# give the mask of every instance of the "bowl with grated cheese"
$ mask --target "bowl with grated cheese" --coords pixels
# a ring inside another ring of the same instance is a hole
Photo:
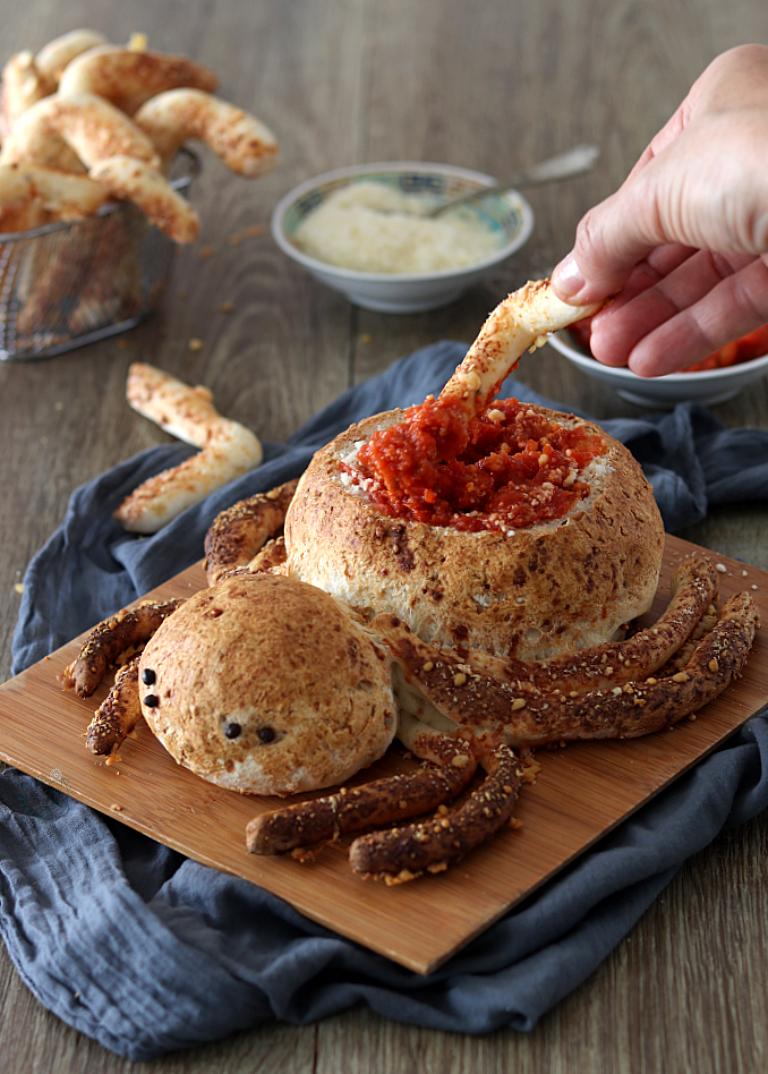
[[[517,190],[494,191],[477,200],[447,209],[437,217],[427,216],[430,210],[453,198],[494,185],[492,177],[463,168],[426,163],[396,162],[353,166],[329,172],[300,184],[281,199],[272,214],[272,234],[280,249],[319,280],[338,291],[356,306],[392,313],[420,312],[449,304],[528,241],[534,225],[533,209]]]

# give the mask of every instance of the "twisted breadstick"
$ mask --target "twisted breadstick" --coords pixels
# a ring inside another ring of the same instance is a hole
[[[598,312],[599,305],[577,307],[565,303],[556,296],[548,279],[528,283],[499,304],[489,316],[464,359],[442,391],[440,400],[459,400],[467,416],[471,417],[483,411],[494,398],[503,382],[525,352],[544,343],[547,334],[563,329],[574,322]]]
[[[77,57],[68,64],[62,73],[58,88],[59,96],[70,97],[85,94],[95,94],[111,102],[126,114],[133,115],[142,104],[151,97],[173,88],[190,87],[214,93],[218,85],[218,78],[210,69],[183,56],[165,54],[151,51],[139,51],[115,45],[100,45]]]
[[[412,880],[425,872],[440,872],[494,835],[511,817],[519,791],[522,768],[516,754],[503,743],[484,747],[479,760],[488,776],[460,808],[446,815],[438,815],[429,820],[405,827],[376,832],[357,838],[350,847],[349,858],[353,870],[365,879],[383,879],[390,885]]]
[[[106,200],[107,192],[103,185],[84,175],[68,173],[35,165],[0,164],[0,232],[19,231],[38,226],[52,219],[71,220],[81,219],[97,210]]]
[[[90,95],[66,98],[55,95],[37,102],[21,116],[3,144],[0,163],[32,163],[69,171],[83,171],[100,162],[116,156],[127,156],[156,168],[161,163],[152,142],[124,113],[102,98]]]
[[[131,200],[143,210],[151,222],[177,242],[192,242],[199,231],[199,219],[189,203],[175,191],[158,169],[160,161],[152,142],[128,117],[107,101],[94,96],[63,98],[56,95],[40,101],[23,114],[3,145],[0,157],[1,164],[25,163],[76,173],[88,170],[90,178],[114,198]]]
[[[130,532],[154,533],[188,507],[198,502],[210,493],[259,465],[263,454],[259,439],[242,425],[224,418],[214,408],[210,391],[201,387],[193,388],[147,364],[135,363],[130,367],[127,389],[128,402],[138,412],[159,424],[165,431],[201,449],[199,453],[143,483],[123,502],[114,515]]]
[[[172,188],[160,171],[140,160],[122,154],[96,163],[90,170],[91,178],[101,184],[114,199],[133,201],[144,213],[150,222],[172,240],[181,244],[193,242],[199,234],[200,223],[198,215],[189,202]]]
[[[232,570],[246,566],[270,539],[274,537],[281,531],[287,510],[297,487],[298,479],[294,479],[266,493],[257,494],[237,503],[219,514],[205,536],[205,569],[209,585],[213,585]]]
[[[126,737],[135,727],[142,715],[138,679],[140,657],[137,655],[120,669],[107,696],[97,710],[87,730],[86,745],[96,755],[107,755],[116,750]]]
[[[196,139],[203,142],[235,173],[253,178],[264,174],[273,168],[277,161],[278,145],[273,133],[260,121],[245,111],[202,90],[190,89],[175,89],[157,95],[146,101],[135,114],[135,123],[149,136],[166,165],[187,140]]]
[[[41,77],[58,86],[64,69],[77,57],[89,50],[107,44],[107,39],[100,32],[85,28],[79,28],[59,36],[49,42],[39,50],[34,59],[36,69]]]
[[[329,842],[342,834],[387,824],[433,810],[442,803],[457,796],[474,776],[477,765],[467,742],[422,727],[414,742],[419,755],[429,762],[427,766],[415,772],[377,780],[353,789],[343,789],[335,794],[285,807],[252,819],[246,830],[246,845],[250,852],[260,854],[279,854],[298,848]]]
[[[513,686],[473,672],[471,667],[453,652],[435,650],[410,633],[394,637],[399,623],[393,616],[387,636],[392,650],[429,701],[445,716],[463,726],[497,732],[508,744],[538,746],[552,742],[637,737],[661,730],[703,707],[720,694],[744,668],[760,619],[757,607],[747,592],[732,597],[723,606],[715,628],[701,640],[685,667],[671,676],[634,681],[606,689],[591,690],[574,698],[561,691],[537,691],[523,684]],[[374,621],[381,630],[384,615]]]
[[[94,31],[81,29],[70,32],[51,41],[34,56],[30,50],[24,50],[17,53],[6,63],[2,75],[2,105],[0,109],[3,135],[7,135],[19,117],[37,101],[55,92],[64,67],[79,54],[105,41],[104,36]]]
[[[180,606],[182,598],[160,602],[146,602],[130,610],[124,609],[96,626],[88,635],[75,660],[64,672],[64,685],[73,688],[78,697],[85,698],[93,694],[103,680],[108,668],[114,664],[121,655],[132,648],[144,644],[155,632],[163,620]]]

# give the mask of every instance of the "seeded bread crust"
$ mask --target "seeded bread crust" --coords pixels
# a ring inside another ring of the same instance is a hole
[[[295,581],[264,574],[235,576],[192,596],[155,634],[141,655],[139,688],[143,715],[155,735],[178,762],[208,781],[240,792],[283,796],[338,784],[383,755],[395,735],[396,717],[388,653],[349,612],[326,594]]]
[[[591,464],[582,477],[591,485],[590,495],[562,518],[505,534],[491,531],[469,533],[386,516],[360,489],[342,483],[340,462],[375,431],[402,420],[399,409],[375,416],[353,426],[316,454],[300,482],[285,521],[286,573],[327,591],[370,616],[387,611],[399,616],[421,639],[448,648],[472,647],[527,660],[539,660],[611,639],[623,625],[649,609],[658,584],[664,541],[663,524],[650,486],[630,452],[593,423],[535,406],[531,408],[568,427],[581,425],[607,440],[607,452]]]

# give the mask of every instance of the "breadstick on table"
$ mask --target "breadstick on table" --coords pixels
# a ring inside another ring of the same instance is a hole
[[[259,465],[263,456],[261,443],[254,434],[239,423],[223,418],[213,406],[211,391],[202,387],[191,387],[148,364],[135,363],[130,367],[127,388],[128,403],[138,412],[156,423],[167,432],[201,449],[199,453],[143,483],[121,505],[113,516],[129,531],[146,534],[155,532],[187,508],[203,499],[210,493]]]

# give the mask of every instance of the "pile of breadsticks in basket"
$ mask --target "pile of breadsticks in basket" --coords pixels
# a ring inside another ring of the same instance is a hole
[[[3,70],[0,112],[0,233],[24,231],[55,221],[79,220],[94,214],[105,202],[128,201],[138,206],[152,223],[176,243],[193,242],[199,231],[199,218],[188,201],[173,189],[166,176],[173,155],[189,140],[202,140],[234,173],[253,178],[270,171],[277,159],[277,140],[263,122],[214,95],[220,81],[210,69],[183,56],[150,51],[141,35],[135,35],[127,46],[112,45],[97,31],[77,30],[52,41],[35,54],[26,50],[13,55]]]

